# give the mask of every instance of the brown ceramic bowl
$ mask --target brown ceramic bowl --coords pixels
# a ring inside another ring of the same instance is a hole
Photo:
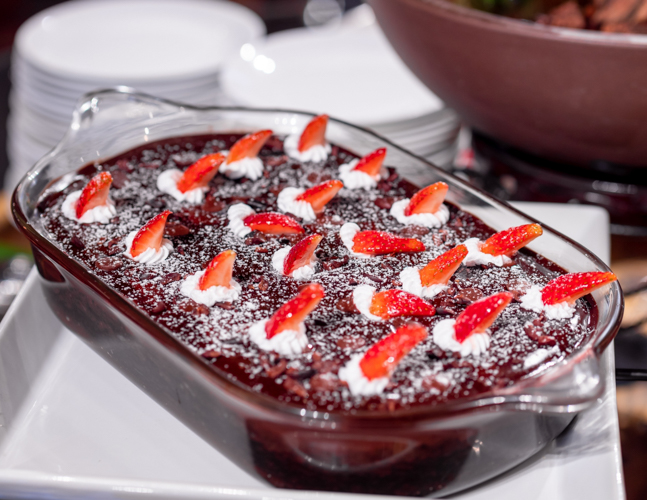
[[[389,40],[407,65],[423,82],[462,116],[467,124],[482,132],[539,156],[589,167],[604,166],[613,163],[636,167],[647,167],[647,63],[647,36],[604,33],[551,27],[491,14],[459,6],[444,0],[368,0]]]

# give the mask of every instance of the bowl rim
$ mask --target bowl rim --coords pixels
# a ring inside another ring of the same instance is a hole
[[[12,196],[12,212],[18,227],[38,250],[61,266],[76,279],[93,290],[103,299],[161,343],[198,371],[201,376],[244,401],[257,407],[304,419],[343,421],[371,422],[396,419],[417,420],[441,419],[475,411],[509,410],[518,411],[549,412],[559,414],[576,413],[591,406],[604,389],[604,380],[598,380],[595,391],[566,402],[561,399],[552,403],[547,396],[530,395],[525,389],[547,384],[572,370],[574,366],[591,357],[599,359],[618,331],[624,308],[622,289],[617,281],[611,283],[610,295],[617,299],[610,310],[610,318],[604,331],[594,332],[594,341],[542,372],[517,381],[514,385],[500,392],[490,392],[477,396],[449,401],[440,405],[422,405],[390,412],[362,410],[324,412],[300,408],[294,405],[287,405],[264,393],[256,393],[243,384],[231,380],[191,350],[168,330],[105,283],[82,264],[71,258],[33,226],[21,207],[20,194],[38,174],[73,138],[75,131],[79,129],[82,111],[92,109],[94,99],[108,96],[119,97],[130,102],[149,102],[173,107],[178,110],[267,113],[289,113],[313,118],[317,113],[280,109],[261,109],[244,107],[206,106],[188,105],[138,92],[128,87],[122,86],[90,92],[80,98],[68,131],[56,147],[37,162],[16,187]],[[539,223],[536,219],[434,165],[367,129],[330,117],[330,121],[374,137],[400,152],[415,158],[470,193],[487,200],[490,206],[499,206],[532,222]],[[588,249],[542,222],[543,229],[570,244],[602,270],[610,271],[607,265]],[[38,199],[51,187],[51,182],[39,192]]]
[[[647,35],[639,34],[615,33],[609,33],[591,30],[567,28],[543,25],[533,21],[513,18],[478,10],[453,3],[449,0],[398,0],[401,2],[408,3],[414,8],[430,11],[464,24],[469,24],[487,30],[512,34],[523,37],[547,40],[559,43],[563,43],[602,46],[606,48],[631,48],[637,50],[647,50]],[[367,0],[370,4],[375,0]]]

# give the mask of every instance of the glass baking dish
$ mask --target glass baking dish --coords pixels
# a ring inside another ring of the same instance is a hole
[[[401,495],[450,494],[475,485],[508,470],[540,451],[564,430],[577,413],[593,404],[605,387],[600,372],[600,356],[618,330],[623,307],[621,290],[617,282],[593,294],[599,316],[596,331],[579,349],[560,362],[507,388],[497,389],[480,397],[460,399],[443,405],[386,412],[358,412],[354,414],[315,412],[290,406],[236,384],[208,364],[125,298],[100,281],[89,269],[66,255],[40,226],[36,206],[44,192],[64,188],[79,168],[111,157],[145,143],[170,137],[205,133],[246,132],[270,127],[277,135],[298,132],[313,115],[291,111],[186,106],[121,88],[90,93],[77,106],[70,129],[59,145],[37,163],[16,188],[12,205],[15,221],[31,241],[45,296],[52,309],[65,325],[151,397],[244,470],[278,487]],[[327,131],[327,140],[363,156],[379,147],[388,147],[387,165],[394,166],[411,181],[427,184],[441,179],[450,185],[448,200],[476,215],[496,230],[537,221],[368,131],[331,118]],[[601,260],[576,243],[544,225],[544,235],[529,246],[571,272],[609,270]]]

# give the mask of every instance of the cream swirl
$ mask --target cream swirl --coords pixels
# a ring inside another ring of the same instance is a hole
[[[484,265],[491,264],[501,267],[512,262],[510,258],[504,255],[495,256],[481,252],[482,242],[477,238],[469,238],[463,242],[468,251],[468,253],[462,263],[466,266]]]
[[[365,172],[360,170],[353,170],[359,161],[360,160],[356,159],[347,164],[342,164],[339,168],[339,176],[343,183],[345,188],[350,189],[362,189],[369,190],[376,187],[381,175],[372,176]]]
[[[192,204],[199,204],[203,202],[205,193],[209,191],[209,187],[205,186],[192,189],[183,193],[177,188],[177,184],[184,173],[178,169],[173,168],[163,171],[158,177],[156,183],[158,189],[162,192],[170,195],[176,200],[181,202],[186,201]]]
[[[299,151],[298,146],[300,139],[300,134],[291,134],[284,140],[284,150],[289,157],[302,162],[321,162],[326,160],[332,149],[329,143],[324,144],[326,145],[315,145],[303,152]]]
[[[402,289],[417,296],[427,298],[432,298],[447,288],[447,284],[435,284],[428,286],[423,286],[421,281],[420,272],[416,267],[405,267],[399,276],[402,283]]]
[[[370,308],[376,289],[369,285],[360,285],[353,290],[353,301],[356,307],[360,312],[361,314],[374,321],[383,321],[380,317],[370,313]]]
[[[411,200],[405,198],[394,203],[393,204],[390,210],[390,215],[393,216],[399,223],[407,225],[415,225],[433,228],[440,227],[448,221],[449,217],[449,211],[446,205],[442,204],[435,213],[418,213],[408,216],[403,213]]]
[[[228,228],[237,236],[241,238],[248,234],[253,230],[244,224],[243,220],[247,217],[256,213],[252,208],[245,204],[240,203],[230,206],[227,213],[229,221]]]
[[[433,340],[442,350],[448,350],[459,353],[462,358],[471,355],[478,356],[487,351],[490,345],[490,336],[486,333],[473,333],[461,343],[456,340],[454,326],[457,320],[453,319],[446,319],[439,322],[434,326],[433,333]]]
[[[250,327],[249,332],[250,339],[260,348],[265,351],[273,351],[283,356],[293,356],[302,353],[308,344],[308,339],[305,333],[305,326],[301,323],[298,331],[290,330],[285,330],[268,339],[265,327],[269,319],[265,319],[255,323]]]
[[[205,290],[200,290],[199,285],[200,279],[204,274],[206,270],[202,270],[188,276],[182,283],[180,287],[180,291],[184,296],[188,297],[197,302],[211,307],[217,302],[232,302],[238,299],[241,291],[241,285],[233,279],[230,281],[230,287],[220,286],[212,286]]]
[[[106,204],[97,206],[87,211],[79,218],[76,217],[76,206],[83,190],[79,190],[71,193],[66,197],[62,204],[61,209],[62,213],[69,219],[85,224],[95,223],[96,222],[106,224],[116,215],[117,211],[113,201],[109,198],[106,199]]]
[[[389,377],[380,377],[370,380],[365,376],[361,369],[360,364],[364,354],[355,354],[339,371],[339,379],[346,382],[352,395],[357,396],[370,396],[382,394],[389,382]]]
[[[315,273],[315,268],[317,260],[313,257],[310,263],[302,266],[294,270],[289,276],[297,280],[303,280],[311,278]],[[285,275],[285,260],[292,247],[284,247],[275,252],[272,257],[272,266],[279,274]]]
[[[561,302],[556,304],[546,305],[543,303],[542,296],[542,288],[534,284],[520,299],[521,307],[525,309],[537,312],[544,312],[548,319],[567,319],[572,317],[575,311],[575,307],[567,302]]]
[[[252,158],[245,158],[229,163],[226,161],[222,163],[219,169],[219,172],[231,179],[238,179],[244,177],[246,177],[252,180],[256,180],[262,177],[264,168],[262,160],[256,156]],[[227,155],[229,151],[222,151],[222,155]]]
[[[123,253],[126,257],[137,262],[148,265],[148,266],[163,262],[174,250],[172,242],[170,240],[163,238],[159,250],[150,247],[136,257],[131,256],[131,250],[133,241],[138,231],[131,231],[126,238],[126,249]]]
[[[306,221],[312,221],[316,219],[316,216],[310,202],[295,199],[306,190],[294,187],[287,187],[278,194],[277,203],[278,207],[282,212],[291,213],[301,218]]]

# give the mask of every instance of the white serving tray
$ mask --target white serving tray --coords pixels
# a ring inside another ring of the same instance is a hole
[[[97,499],[225,499],[260,500],[351,499],[354,495],[276,489],[253,478],[231,463],[153,401],[63,327],[46,305],[34,270],[0,326],[0,498]],[[606,393],[593,408],[581,414],[572,426],[543,453],[495,480],[453,497],[462,500],[568,500],[583,498],[590,500],[622,500],[624,496],[613,371],[613,347],[605,353],[607,386]],[[602,209],[591,207],[522,203],[519,208],[577,240],[606,261],[609,257],[608,215]]]

